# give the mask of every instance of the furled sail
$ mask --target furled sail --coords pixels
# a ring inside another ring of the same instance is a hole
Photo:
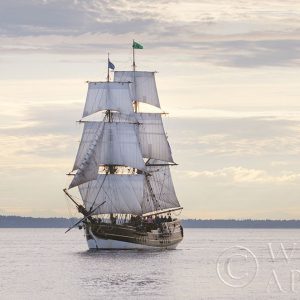
[[[148,164],[149,163],[153,165],[149,166],[146,166],[146,172],[150,175],[146,175],[144,189],[144,200],[142,206],[143,213],[172,208],[180,207],[175,191],[172,180],[170,171],[169,166],[159,166],[163,163],[158,160],[149,160]],[[154,165],[157,164],[157,166]]]
[[[155,77],[155,72],[139,71],[114,71],[114,82],[132,82],[131,86],[132,98],[133,101],[138,101],[142,102],[147,103],[160,108],[160,105],[156,86]]]
[[[125,114],[129,114],[133,112],[132,102],[131,101],[132,97],[130,93],[129,84],[128,82],[89,82],[88,87],[88,91],[85,105],[83,113],[83,117],[85,117],[99,111],[104,110],[110,110],[117,111],[121,112]]]
[[[144,175],[129,175],[99,174],[96,180],[78,186],[82,198],[87,210],[96,207],[104,201],[107,201],[100,208],[96,210],[94,214],[107,213],[117,213],[142,215],[143,190],[144,184]]]
[[[166,136],[163,125],[162,121],[161,114],[157,113],[136,113],[133,115],[126,115],[118,113],[113,113],[113,120],[116,122],[138,122],[138,136],[142,154],[144,158],[151,158],[173,163],[174,161],[172,157],[171,149]]]

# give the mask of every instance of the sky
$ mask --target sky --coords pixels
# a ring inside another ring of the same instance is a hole
[[[179,200],[184,209],[180,217],[210,219],[216,218],[291,219],[300,218],[300,1],[287,0],[229,0],[211,1],[155,0],[149,1],[109,0],[11,0],[0,2],[0,214],[42,217],[51,216],[74,216],[74,209],[61,191],[70,182],[66,175],[72,168],[82,128],[76,121],[80,119],[87,89],[86,80],[105,80],[107,52],[118,70],[131,69],[131,44],[133,38],[145,46],[143,50],[137,50],[137,69],[157,71],[156,78],[162,108],[169,113],[163,120],[177,166],[172,168],[173,179]]]

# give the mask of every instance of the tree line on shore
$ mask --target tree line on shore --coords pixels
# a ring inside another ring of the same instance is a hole
[[[244,219],[209,219],[205,220],[199,219],[183,219],[182,222],[183,227],[188,228],[300,228],[300,220],[273,220],[265,219],[267,220]],[[31,217],[9,216],[0,216],[0,228],[65,228],[69,227],[73,224],[80,219],[74,218],[37,218]]]

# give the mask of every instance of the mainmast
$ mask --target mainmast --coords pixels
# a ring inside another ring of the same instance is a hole
[[[132,50],[133,50],[132,54],[133,52],[133,65],[132,63],[133,71],[133,75],[134,87],[135,91],[134,92],[136,98],[136,85],[135,73],[136,69],[135,58],[135,42],[133,38]],[[133,100],[134,112],[138,113],[138,103],[137,99]]]
[[[136,69],[135,60],[135,50],[134,45],[135,41],[133,40],[132,48],[133,52],[132,51],[133,55],[133,66],[132,64],[133,68],[134,73]]]
[[[109,89],[109,85],[110,79],[109,70],[111,62],[110,63],[109,57],[109,53],[108,53],[107,70],[107,93],[108,101],[110,96]],[[109,108],[106,112],[106,114],[108,117],[108,122],[111,123],[112,123],[112,114],[110,109]],[[110,174],[114,174],[115,172],[115,167],[112,165],[108,165],[108,173]]]
[[[135,98],[133,102],[134,110],[135,113],[138,113],[138,101],[136,91],[136,74],[135,51],[136,47],[138,49],[143,49],[143,46],[140,44],[135,42],[134,38],[133,40],[132,48],[132,52],[133,58],[132,56],[133,62],[132,66],[133,68],[133,74],[134,92]],[[157,200],[154,192],[153,191],[149,178],[147,178],[151,175],[145,173],[145,178],[146,184],[148,188],[155,210],[158,211],[160,208],[159,202]],[[137,170],[137,173],[139,173],[139,170]]]
[[[110,97],[109,92],[109,84],[110,80],[109,69],[110,66],[109,53],[108,54],[107,71],[107,80],[108,84],[107,87],[108,91],[107,95],[108,99]],[[109,164],[108,167],[107,174],[114,174],[115,172],[115,167],[113,165]],[[109,108],[106,112],[106,114],[108,117],[108,122],[111,123],[112,123],[112,116],[111,111]],[[111,222],[113,222],[114,218],[112,213],[110,213],[110,218]]]

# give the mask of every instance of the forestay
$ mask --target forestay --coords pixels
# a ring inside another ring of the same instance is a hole
[[[147,103],[160,108],[160,105],[156,86],[155,77],[155,72],[139,71],[114,71],[114,81],[117,82],[121,81],[122,82],[128,82],[128,81],[132,82],[131,87],[132,100]]]
[[[99,111],[104,110],[110,110],[117,111],[121,112],[125,114],[129,114],[133,112],[132,101],[131,103],[132,96],[130,93],[129,82],[89,82],[88,87],[88,91],[85,105],[83,113],[83,117],[85,117]]]
[[[106,201],[100,208],[96,210],[94,214],[107,213],[117,213],[142,215],[143,190],[144,184],[144,175],[119,175],[109,174],[107,175],[99,174],[96,180],[83,184],[78,187],[86,209],[95,208],[103,202]]]

